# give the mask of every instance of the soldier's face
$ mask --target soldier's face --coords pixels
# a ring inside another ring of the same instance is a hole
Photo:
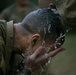
[[[32,54],[37,48],[41,46],[45,46],[46,51],[49,50],[50,46],[55,42],[49,39],[50,40],[47,40],[44,44],[39,34],[33,34],[35,35],[29,34],[31,35],[26,36],[28,35],[24,36],[20,36],[19,40],[16,42],[18,43],[20,47],[18,48],[21,48],[23,54],[24,52],[25,56],[28,56]]]
[[[17,47],[18,51],[19,51],[25,54],[25,55],[29,55],[33,53],[39,46],[45,46],[47,48],[51,47],[49,46],[53,44],[54,44],[55,40],[54,37],[52,41],[50,36],[46,41],[44,40],[43,39],[40,35],[41,34],[36,33],[36,34],[31,33],[27,34],[27,32],[25,36],[25,34],[22,34],[21,29],[20,31],[21,26],[17,24],[15,24],[15,41],[16,45],[15,46]],[[45,41],[45,43],[42,42]],[[47,50],[47,49],[46,48],[46,50]]]

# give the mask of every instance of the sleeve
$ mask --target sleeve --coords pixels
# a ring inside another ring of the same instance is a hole
[[[5,65],[4,56],[4,50],[5,46],[4,48],[4,42],[1,36],[0,37],[0,75],[5,75],[6,70],[4,69],[6,69]]]
[[[5,34],[5,25],[4,21],[0,21],[0,75],[5,75],[6,71],[5,60],[4,56],[5,58],[5,44],[4,40],[6,35]]]
[[[76,28],[76,0],[67,0],[65,9],[64,14],[64,18],[63,18],[66,25],[73,27],[74,25]]]
[[[55,0],[55,4],[62,18],[64,25],[72,26],[76,26],[76,0]]]

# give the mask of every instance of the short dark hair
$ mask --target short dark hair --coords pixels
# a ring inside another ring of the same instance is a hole
[[[42,37],[43,38],[44,36],[46,41],[48,38],[55,39],[53,38],[58,38],[62,32],[62,35],[64,35],[64,31],[62,27],[62,24],[60,20],[60,16],[57,11],[58,10],[54,9],[48,8],[49,9],[43,8],[45,9],[39,9],[32,12],[26,16],[22,22],[22,27],[26,30],[31,33],[39,33]]]

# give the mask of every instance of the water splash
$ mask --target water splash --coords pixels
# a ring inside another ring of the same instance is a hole
[[[45,35],[47,34],[46,29],[44,26],[44,32],[43,37],[42,44],[43,46],[46,42],[45,41]]]
[[[60,35],[56,40],[54,44],[54,48],[57,49],[57,44],[61,44],[57,42],[60,40],[63,41],[65,40],[63,39],[70,30],[72,30],[72,28],[69,29],[66,29],[66,30],[65,34],[61,33]]]
[[[49,24],[48,29],[48,33],[50,33],[51,25],[52,24]]]

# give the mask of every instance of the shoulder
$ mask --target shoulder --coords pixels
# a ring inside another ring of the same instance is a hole
[[[6,20],[0,20],[0,26],[3,25],[7,24],[6,23]]]
[[[5,41],[6,33],[6,21],[4,20],[0,20],[0,35]]]
[[[5,28],[6,22],[5,20],[0,20],[0,28],[3,27]]]
[[[54,2],[57,7],[63,4],[64,2],[65,4],[65,0],[54,0]]]

